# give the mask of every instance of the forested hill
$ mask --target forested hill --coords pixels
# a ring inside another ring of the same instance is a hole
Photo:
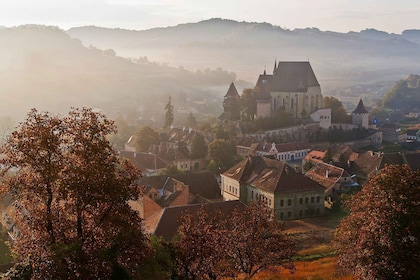
[[[93,47],[86,47],[77,39],[73,39],[62,30],[54,27],[28,25],[17,27],[0,29],[0,58],[2,62],[0,66],[0,112],[1,116],[7,115],[19,120],[33,107],[54,112],[68,111],[71,106],[81,107],[86,106],[104,109],[105,112],[124,110],[129,107],[138,109],[146,107],[158,109],[157,104],[166,102],[169,95],[175,99],[181,93],[189,97],[210,98],[222,98],[226,91],[229,84],[234,81],[241,87],[252,86],[236,80],[236,74],[222,69],[209,70],[204,67],[199,71],[191,72],[184,69],[150,62],[144,57],[133,60],[118,57],[113,50],[107,48],[103,50]]]
[[[420,109],[420,75],[411,75],[406,79],[398,81],[395,85],[384,97],[383,101],[383,105],[385,108],[396,109],[403,109],[410,110],[415,108]]]
[[[92,45],[103,48],[114,48],[120,55],[130,57],[148,56],[149,60],[168,63],[175,66],[182,65],[189,69],[199,68],[203,65],[210,67],[221,67],[236,72],[238,76],[254,82],[265,66],[270,73],[275,60],[310,60],[320,82],[324,86],[335,81],[366,82],[386,79],[395,81],[411,73],[416,73],[419,68],[417,61],[420,56],[420,30],[408,30],[400,34],[392,34],[372,29],[356,32],[343,33],[324,31],[314,28],[289,30],[266,23],[253,23],[219,19],[211,19],[195,23],[190,23],[164,28],[157,28],[141,31],[100,28],[94,26],[74,28],[67,31],[72,37],[80,39],[85,45]]]

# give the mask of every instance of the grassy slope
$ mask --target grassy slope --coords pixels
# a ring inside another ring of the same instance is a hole
[[[292,280],[325,279],[334,279],[349,280],[355,278],[350,275],[337,275],[336,268],[336,259],[334,250],[331,245],[333,233],[343,215],[339,214],[328,214],[324,217],[311,219],[287,221],[285,224],[285,229],[286,233],[294,237],[298,242],[298,252],[295,263],[295,270],[291,272],[278,266],[271,271],[259,273],[254,279],[260,280],[265,279],[288,279]]]

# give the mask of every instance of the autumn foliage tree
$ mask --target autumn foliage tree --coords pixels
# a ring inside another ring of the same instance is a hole
[[[204,207],[196,213],[185,215],[179,229],[180,240],[175,243],[177,253],[176,257],[177,271],[185,279],[219,279],[223,277],[236,277],[243,274],[247,279],[251,279],[259,272],[267,269],[271,266],[277,266],[281,265],[289,269],[293,269],[291,258],[295,255],[295,243],[283,234],[280,222],[273,220],[273,211],[262,204],[253,204],[248,207],[236,209],[230,214],[223,214],[215,210],[211,211]]]
[[[20,231],[19,237],[14,244],[14,249],[21,261],[26,260],[32,265],[32,279],[108,279],[113,275],[135,275],[138,267],[148,251],[139,216],[128,205],[129,199],[135,199],[140,195],[135,184],[140,175],[140,171],[127,161],[121,161],[105,137],[116,129],[113,122],[106,119],[104,115],[86,108],[72,110],[67,116],[61,117],[39,112],[33,109],[10,137],[1,150],[3,156],[0,160],[3,170],[2,191],[12,194],[15,199],[16,215],[15,219]]]
[[[340,268],[354,273],[357,279],[414,279],[414,273],[419,271],[420,257],[420,171],[412,171],[406,166],[388,165],[376,176],[370,180],[359,193],[355,194],[347,204],[350,215],[342,220],[336,231],[335,240],[337,251],[339,255],[338,264]]]

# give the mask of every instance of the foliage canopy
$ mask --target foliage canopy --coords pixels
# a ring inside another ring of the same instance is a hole
[[[21,261],[28,260],[32,267],[32,278],[39,279],[109,278],[113,273],[122,272],[134,275],[148,250],[139,217],[128,205],[129,199],[135,199],[140,195],[135,181],[141,176],[140,171],[127,161],[121,161],[106,138],[108,134],[115,131],[114,124],[103,115],[86,108],[71,110],[68,115],[63,117],[54,116],[48,113],[41,113],[33,109],[26,118],[12,134],[1,150],[3,156],[0,161],[2,167],[2,190],[12,194],[16,200],[14,204],[16,211],[15,221],[19,229],[19,236],[13,246]]]
[[[339,255],[338,264],[342,269],[354,272],[357,279],[411,279],[418,268],[420,264],[420,171],[411,171],[407,166],[387,165],[380,174],[369,180],[362,190],[351,198],[347,203],[350,212],[348,217],[344,218],[336,230],[335,243]]]

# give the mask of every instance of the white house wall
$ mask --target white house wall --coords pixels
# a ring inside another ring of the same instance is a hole
[[[221,177],[221,188],[223,199],[224,201],[237,200],[239,199],[240,193],[240,186],[239,182],[222,174]]]

